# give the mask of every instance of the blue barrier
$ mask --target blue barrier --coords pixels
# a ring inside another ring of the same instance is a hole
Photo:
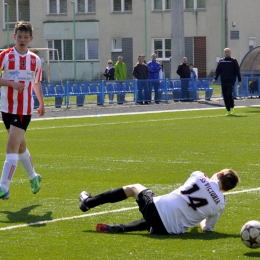
[[[233,93],[235,98],[241,98],[256,97],[260,97],[260,82],[259,77],[245,77],[243,78],[242,79],[242,84],[243,85],[239,86],[236,81],[236,84],[234,88],[234,92]]]
[[[117,81],[104,81],[104,80],[92,82],[64,82],[66,83],[58,82],[48,83],[42,82],[43,96],[46,97],[55,97],[55,107],[61,107],[65,98],[64,104],[68,107],[72,105],[82,106],[87,103],[93,103],[99,105],[104,105],[111,102],[111,98],[115,95],[117,96],[117,103],[122,104],[128,102],[138,103],[141,95],[143,98],[142,102],[154,102],[154,94],[158,95],[156,102],[160,102],[164,101],[169,102],[170,100],[179,101],[183,100],[183,94],[182,85],[185,85],[184,80],[166,79],[162,80],[127,80],[123,82]],[[201,83],[197,84],[197,81],[191,82],[187,79],[188,89],[187,88],[188,96],[188,100],[193,101],[198,99],[197,91],[205,90],[206,86],[200,88]],[[88,102],[87,96],[96,96],[97,98],[95,102]],[[76,96],[76,101],[72,102],[70,97]],[[145,87],[140,88],[140,85],[145,85]],[[109,99],[107,100],[108,95]]]
[[[189,79],[174,79],[152,80],[137,80],[115,81],[103,81],[105,80],[86,82],[56,82],[50,83],[42,82],[42,90],[44,98],[51,97],[55,97],[55,106],[60,108],[63,104],[68,107],[72,105],[82,106],[85,104],[92,104],[103,105],[111,103],[111,98],[117,97],[116,102],[120,104],[130,102],[137,104],[138,103],[147,102],[145,103],[154,102],[167,102],[172,101],[176,102],[181,101],[198,101],[201,95],[200,91],[205,93],[204,99],[209,101],[212,97],[217,86],[218,97],[221,97],[220,85],[215,85],[213,90],[211,86],[212,78],[206,78],[192,81]],[[242,79],[242,87],[238,86],[234,88],[234,97],[245,97],[260,96],[260,82],[258,77],[246,77]],[[35,93],[33,96],[37,104]],[[90,96],[96,96],[96,98],[90,98]],[[155,99],[155,93],[157,96],[157,101]],[[142,102],[139,100],[142,95]]]

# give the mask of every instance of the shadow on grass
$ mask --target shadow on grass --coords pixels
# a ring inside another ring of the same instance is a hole
[[[198,104],[203,104],[211,106],[220,107],[225,107],[224,104],[225,103],[215,103],[204,101],[198,101]]]
[[[246,115],[234,114],[232,115],[227,115],[229,116],[224,115],[222,116],[228,118],[232,118],[245,117],[249,117]]]
[[[1,221],[0,219],[0,223],[24,223],[29,224],[34,227],[44,226],[47,224],[45,223],[41,223],[42,221],[51,220],[53,219],[51,218],[52,212],[47,212],[43,215],[35,215],[29,214],[31,211],[40,205],[36,204],[38,205],[32,205],[28,207],[23,208],[18,211],[14,212],[10,211],[0,211],[0,214],[6,214],[6,217],[9,219],[5,221]]]
[[[189,230],[189,231],[183,234],[171,235],[164,235],[148,234],[150,233],[145,234],[141,233],[142,231],[129,232],[123,233],[116,233],[106,234],[109,235],[137,235],[147,237],[154,239],[162,240],[167,239],[180,239],[187,240],[185,239],[213,240],[225,238],[240,238],[240,234],[231,234],[215,232],[201,232],[199,227],[194,227],[190,229]],[[91,233],[98,233],[97,231],[91,230],[85,230],[82,232]],[[101,233],[99,234],[103,234],[105,233]]]
[[[254,107],[250,107],[250,111],[246,111],[243,113],[251,114],[249,113],[253,114],[251,113],[257,114],[255,113],[260,113],[260,107],[258,107],[252,106]]]
[[[258,257],[259,258],[260,256],[260,252],[250,252],[243,254],[247,257]]]

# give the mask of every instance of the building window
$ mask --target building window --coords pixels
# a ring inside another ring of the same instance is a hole
[[[59,60],[65,61],[69,61],[74,60],[74,51],[73,44],[74,46],[74,42],[71,38],[71,40],[50,40],[47,42],[48,48],[53,49],[57,49],[58,51],[58,55],[57,56],[57,51],[50,51],[49,54],[49,60],[58,60],[58,56],[59,54]],[[76,42],[76,60],[97,60],[99,59],[98,52],[98,48],[99,48],[97,39],[92,40],[81,39],[77,39]]]
[[[111,0],[112,4],[112,12],[127,12],[132,11],[132,0]]]
[[[230,39],[239,39],[239,31],[230,31]]]
[[[184,3],[185,4],[184,8],[187,9],[191,9],[195,10],[200,9],[205,9],[206,7],[206,0],[185,0]]]
[[[99,46],[99,42],[96,38],[96,40],[87,40],[87,51],[88,57],[87,55],[87,60],[97,60],[99,59],[98,50]]]
[[[9,28],[14,28],[16,23],[21,20],[30,21],[30,7],[29,0],[4,0],[4,3],[3,16],[5,20],[4,27],[5,30],[7,27],[7,8],[5,4],[6,2],[9,6]]]
[[[77,12],[80,13],[95,13],[96,11],[96,0],[77,0]]]
[[[112,52],[122,52],[122,39],[112,39]]]
[[[67,14],[67,0],[47,0],[48,14]]]
[[[169,59],[171,56],[171,39],[153,39],[152,44],[153,48],[153,52],[157,54],[157,58],[165,59]]]
[[[63,60],[73,60],[73,49],[72,40],[63,40]]]
[[[171,8],[171,0],[153,0],[153,11],[163,11],[170,10]]]
[[[77,39],[76,42],[76,60],[84,60],[86,59],[85,50],[85,40],[83,39]]]
[[[255,47],[256,47],[256,37],[249,37],[249,51]]]

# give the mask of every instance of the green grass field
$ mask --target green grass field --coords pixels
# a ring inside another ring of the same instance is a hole
[[[249,249],[242,244],[239,234],[244,223],[252,219],[260,220],[258,207],[260,190],[251,190],[259,188],[260,107],[236,108],[236,116],[224,117],[225,109],[174,112],[133,115],[90,117],[84,118],[32,121],[26,134],[28,146],[33,158],[36,170],[43,178],[41,191],[35,195],[31,193],[27,176],[19,164],[10,188],[11,199],[1,202],[0,219],[1,250],[0,259],[152,259],[245,259],[259,259],[260,249]],[[85,189],[94,195],[103,191],[133,183],[141,183],[150,188],[158,195],[170,192],[184,182],[193,171],[200,170],[210,175],[222,169],[230,167],[237,171],[241,179],[241,183],[234,191],[240,193],[227,194],[227,206],[213,233],[202,233],[196,226],[183,235],[165,236],[150,235],[146,232],[137,232],[122,234],[100,234],[95,231],[96,224],[100,222],[111,223],[122,223],[141,218],[141,214],[136,208],[137,204],[131,199],[115,204],[106,204],[91,210],[84,215],[79,209],[78,194]],[[5,156],[5,148],[7,135],[4,129],[4,125],[0,123],[0,158],[3,163]]]

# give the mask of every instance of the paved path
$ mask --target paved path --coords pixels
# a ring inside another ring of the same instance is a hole
[[[76,107],[64,108],[46,107],[46,113],[44,118],[63,117],[77,116],[92,115],[115,114],[120,113],[135,113],[151,111],[164,111],[177,110],[196,109],[219,108],[223,107],[223,113],[225,113],[224,108],[224,103],[222,98],[218,98],[210,101],[201,100],[197,102],[177,102],[171,101],[168,103],[164,103],[156,104],[152,103],[148,105],[136,105],[133,103],[119,105],[117,104],[101,106],[93,105],[86,105],[83,107]],[[235,106],[260,106],[260,98],[249,98],[247,99],[241,99],[235,100]],[[39,118],[35,109],[33,114],[33,118]]]

